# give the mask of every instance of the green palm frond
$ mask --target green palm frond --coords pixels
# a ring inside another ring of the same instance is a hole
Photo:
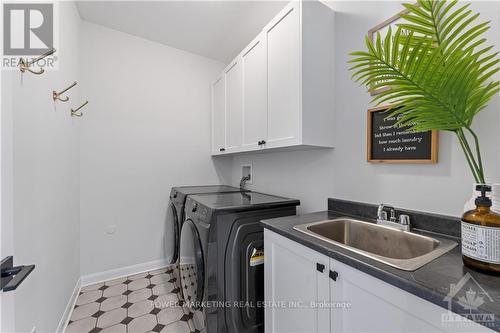
[[[488,22],[477,23],[479,15],[469,10],[469,5],[459,6],[456,0],[447,1],[418,0],[417,4],[404,4],[409,13],[402,15],[403,23],[399,24],[396,33],[389,29],[385,37],[377,34],[374,43],[366,36],[366,51],[351,52],[353,79],[372,89],[390,87],[374,97],[373,102],[380,104],[391,104],[390,116],[399,116],[398,125],[405,126],[414,131],[443,130],[456,133],[477,182],[484,182],[484,174],[477,136],[471,128],[474,118],[500,90],[500,82],[490,80],[499,70],[498,53],[492,53],[493,46],[485,46],[486,40],[483,35],[490,27]],[[476,149],[473,153],[466,134],[474,139]]]

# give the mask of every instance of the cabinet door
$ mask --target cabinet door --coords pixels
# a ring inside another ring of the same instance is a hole
[[[265,261],[264,265],[265,285],[265,299],[266,303],[265,314],[265,333],[283,333],[292,332],[299,333],[326,332],[330,332],[330,310],[325,306],[317,306],[317,305],[329,303],[329,280],[328,273],[329,259],[325,256],[270,231],[265,229],[264,235]]]
[[[224,76],[220,76],[218,80],[213,83],[212,88],[212,153],[216,154],[220,153],[220,150],[225,148],[225,132],[226,128],[225,121],[225,80]]]
[[[267,141],[267,58],[265,40],[265,34],[261,34],[243,51],[242,56],[243,84],[243,146],[246,150],[255,149],[259,149],[264,146],[258,142]]]
[[[300,73],[301,69],[300,60],[301,47],[300,42],[300,4],[293,0],[270,24],[266,30],[268,62],[268,139],[266,143],[266,148],[278,147],[300,143],[300,101]]]
[[[443,332],[448,331],[441,326],[441,314],[446,313],[446,309],[437,307],[433,304],[429,303],[373,277],[332,259],[330,259],[330,270],[338,273],[337,279],[331,283],[331,300],[335,305],[332,309],[331,321],[332,332],[352,333],[365,332],[397,333],[414,332]],[[349,304],[348,308],[337,307],[337,304]]]
[[[226,81],[226,108],[227,140],[226,151],[231,152],[238,151],[242,144],[242,125],[243,103],[243,99],[242,92],[243,88],[242,73],[242,67],[241,60],[237,59],[226,71],[225,75]]]

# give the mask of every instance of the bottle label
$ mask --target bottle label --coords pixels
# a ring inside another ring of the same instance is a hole
[[[488,263],[496,264],[500,264],[500,228],[482,226],[462,221],[462,254],[468,257]]]

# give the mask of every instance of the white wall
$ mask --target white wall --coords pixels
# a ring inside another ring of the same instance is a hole
[[[82,93],[90,102],[81,124],[81,269],[83,275],[156,260],[164,258],[163,243],[164,222],[170,188],[175,185],[227,183],[220,175],[230,175],[229,162],[221,160],[216,161],[221,165],[216,168],[210,157],[210,83],[223,68],[224,64],[163,45],[83,21],[81,28],[81,67],[85,69],[82,74]],[[110,235],[106,233],[107,226],[116,226],[116,232]]]
[[[36,264],[35,270],[15,292],[15,332],[30,332],[35,325],[38,332],[54,332],[80,275],[79,230],[79,123],[69,116],[69,108],[79,102],[78,88],[70,90],[71,101],[65,104],[58,103],[55,108],[52,99],[52,89],[59,90],[78,78],[78,40],[79,16],[73,2],[59,3],[60,44],[57,53],[60,62],[58,70],[47,72],[39,76],[25,74],[21,83],[19,71],[4,71],[2,79],[2,140],[2,174],[11,184],[3,184],[2,194],[4,199],[2,208],[10,211],[7,217],[13,220],[3,222],[13,225],[14,264]]]
[[[1,116],[0,120],[1,144],[1,199],[0,208],[1,212],[0,229],[0,258],[4,258],[8,256],[14,255],[14,242],[13,201],[13,102],[14,88],[12,84],[13,79],[13,75],[0,71],[1,81]],[[14,293],[2,293],[0,300],[0,332],[12,332],[15,328],[15,318],[14,312],[15,308],[14,297]]]
[[[337,139],[335,150],[300,151],[234,156],[233,161],[232,183],[237,184],[241,176],[241,165],[247,163],[254,164],[252,189],[298,198],[302,201],[301,212],[307,212],[326,209],[326,197],[333,197],[375,203],[389,203],[401,207],[460,216],[464,202],[471,197],[473,179],[459,145],[455,138],[449,133],[441,133],[439,148],[439,165],[374,165],[366,162],[366,111],[369,107],[370,96],[364,90],[351,80],[351,74],[348,70],[348,52],[364,49],[364,37],[369,29],[403,9],[396,1],[336,1],[326,3],[336,10],[335,35],[335,104],[336,120],[332,127]],[[486,110],[477,117],[474,125],[480,137],[487,178],[494,182],[500,182],[499,129],[499,99],[497,95]],[[475,2],[472,8],[481,12],[484,20],[491,20],[493,27],[488,34],[491,43],[497,44],[497,51],[500,44],[500,2]]]

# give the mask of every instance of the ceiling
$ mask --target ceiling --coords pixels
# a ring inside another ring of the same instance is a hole
[[[284,6],[288,2],[276,1],[257,1],[252,1],[81,1],[77,2],[78,9],[82,19],[92,22],[117,30],[167,45],[226,63],[236,56]]]

